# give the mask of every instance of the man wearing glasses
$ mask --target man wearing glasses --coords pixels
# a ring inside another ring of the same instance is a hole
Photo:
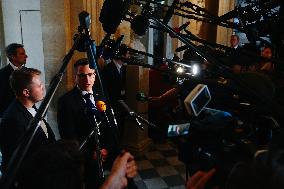
[[[59,98],[58,105],[57,119],[59,131],[62,139],[74,140],[81,145],[82,143],[88,136],[92,131],[94,127],[92,123],[94,122],[93,115],[96,117],[97,122],[103,121],[100,113],[96,108],[96,102],[101,99],[94,89],[95,78],[96,76],[95,70],[90,68],[89,65],[88,60],[84,58],[79,60],[74,64],[75,78],[75,85],[73,89],[65,94]],[[96,142],[93,135],[82,149],[84,153],[86,162],[86,188],[93,188],[97,187],[96,173],[96,158],[95,147]],[[103,150],[101,150],[102,156],[104,159],[109,151],[104,149],[113,149],[112,142],[111,133],[113,132],[109,126],[105,125],[101,125],[99,126],[101,136],[100,138],[101,148],[103,145]],[[90,107],[94,114],[92,115],[91,117],[89,113]]]

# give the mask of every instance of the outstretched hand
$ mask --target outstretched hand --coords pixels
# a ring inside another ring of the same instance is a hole
[[[133,178],[137,173],[137,169],[136,164],[134,160],[134,157],[128,152],[124,152],[123,154],[117,157],[113,164],[110,175],[109,176],[102,186],[101,189],[107,189],[105,188],[112,189],[121,189],[126,187],[128,183],[127,180],[127,178]]]
[[[212,169],[208,172],[204,172],[200,171],[197,172],[191,177],[187,183],[187,184],[186,188],[189,189],[204,189],[209,180],[211,179],[214,174],[215,174],[216,170],[214,168]]]

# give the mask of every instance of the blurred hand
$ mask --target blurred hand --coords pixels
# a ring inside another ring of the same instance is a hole
[[[102,189],[106,188],[117,189],[121,189],[126,187],[128,183],[127,182],[127,178],[133,178],[137,173],[137,169],[136,164],[134,160],[134,157],[128,152],[124,152],[123,154],[117,157],[113,164],[110,175],[109,176],[101,188]]]
[[[186,185],[187,185],[186,188],[189,189],[204,189],[209,180],[210,180],[216,171],[214,168],[212,169],[208,172],[204,172],[200,171],[196,172],[189,180]]]

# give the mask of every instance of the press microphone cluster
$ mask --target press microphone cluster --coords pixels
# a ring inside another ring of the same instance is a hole
[[[155,127],[157,126],[147,120],[141,116],[137,114],[137,113],[130,109],[128,105],[122,100],[119,100],[117,101],[118,103],[125,112],[127,112],[128,115],[136,120],[137,123],[139,128],[142,130],[144,130],[144,128],[142,124],[144,124],[151,127]]]

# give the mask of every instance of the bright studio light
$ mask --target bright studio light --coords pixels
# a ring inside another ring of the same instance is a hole
[[[192,74],[195,75],[199,74],[200,70],[199,65],[195,64],[193,65],[192,66]]]
[[[184,73],[184,68],[180,67],[179,66],[176,70],[177,73]]]

